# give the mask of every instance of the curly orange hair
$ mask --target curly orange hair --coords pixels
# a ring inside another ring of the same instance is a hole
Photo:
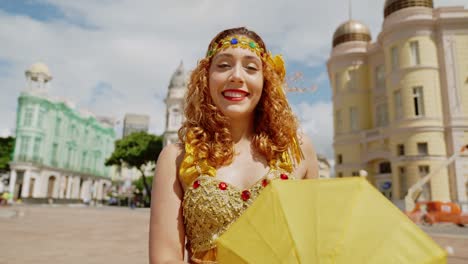
[[[205,159],[211,167],[218,168],[231,163],[234,156],[234,145],[229,128],[229,120],[214,104],[210,95],[208,85],[208,77],[211,58],[204,58],[199,61],[197,66],[191,74],[186,95],[185,115],[186,119],[178,133],[181,142],[191,145],[195,152],[194,162]],[[253,148],[267,159],[270,165],[276,160],[291,147],[291,139],[296,138],[298,123],[290,108],[282,89],[283,80],[270,63],[268,63],[262,57],[264,82],[263,92],[255,110],[254,125],[254,136],[252,140]],[[243,35],[252,39],[266,51],[265,44],[256,33],[242,27],[222,31],[210,43],[208,50],[218,41],[229,35]],[[284,168],[290,172],[292,168]]]

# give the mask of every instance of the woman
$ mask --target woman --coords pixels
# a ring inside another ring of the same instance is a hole
[[[158,263],[183,263],[185,239],[187,236],[187,247],[191,263],[216,263],[216,240],[242,213],[255,199],[260,192],[271,180],[278,179],[284,180],[293,179],[316,178],[318,173],[316,156],[312,145],[306,135],[296,136],[298,126],[281,87],[285,76],[284,64],[280,56],[273,57],[266,49],[264,42],[256,33],[245,28],[235,28],[222,31],[211,41],[206,57],[200,60],[191,76],[186,97],[185,121],[179,131],[180,144],[165,146],[158,159],[152,197],[150,229],[150,262],[154,264]]]

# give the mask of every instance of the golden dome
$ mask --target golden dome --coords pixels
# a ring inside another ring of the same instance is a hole
[[[333,47],[345,42],[352,41],[360,41],[369,42],[371,39],[371,35],[369,30],[367,26],[362,23],[355,20],[348,20],[340,25],[336,30],[333,36]]]
[[[407,8],[410,7],[424,7],[433,8],[433,0],[386,0],[384,7],[384,17],[386,17],[391,14],[401,9]]]
[[[37,81],[37,77],[38,75],[42,75],[44,77],[44,81],[50,81],[52,78],[48,67],[44,63],[38,62],[30,66],[30,68],[25,72],[26,76],[30,76],[32,80],[33,80]]]

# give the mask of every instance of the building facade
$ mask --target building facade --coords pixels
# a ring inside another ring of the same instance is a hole
[[[322,179],[331,178],[331,167],[326,157],[319,154],[317,154],[318,167],[319,171],[319,178]]]
[[[175,143],[179,141],[178,136],[178,131],[181,126],[184,119],[184,96],[187,89],[187,75],[184,69],[182,61],[172,76],[169,84],[167,96],[165,100],[166,108],[166,122],[163,143],[164,147],[168,144]]]
[[[446,166],[447,159],[459,151],[463,145],[468,143],[468,11],[462,7],[446,7],[433,9],[433,1],[387,0],[384,7],[384,22],[375,42],[371,42],[371,36],[367,27],[359,22],[351,20],[340,25],[333,36],[333,47],[327,66],[333,92],[335,171],[337,177],[358,176],[360,170],[366,170],[370,181],[391,200],[403,199],[408,189],[420,179],[432,171],[436,174],[422,192],[421,199],[466,202],[468,182],[468,158],[466,154],[456,159],[454,163]]]
[[[26,73],[28,88],[20,94],[18,101],[16,129],[16,140],[13,158],[10,164],[11,170],[9,185],[9,191],[14,194],[14,199],[48,199],[89,200],[93,199],[102,200],[106,189],[111,186],[110,175],[110,169],[104,165],[105,159],[110,156],[114,148],[115,134],[113,127],[113,122],[108,119],[96,117],[91,113],[77,110],[71,102],[51,98],[47,93],[47,84],[52,78],[46,65],[38,63],[33,65]]]
[[[145,115],[137,114],[131,114],[127,113],[124,117],[123,132],[123,137],[127,136],[132,133],[137,132],[148,132],[149,124],[149,116]]]

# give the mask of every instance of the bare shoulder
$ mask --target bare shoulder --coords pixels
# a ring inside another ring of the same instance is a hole
[[[173,160],[175,159],[182,154],[183,150],[183,145],[180,143],[176,143],[174,144],[169,144],[164,147],[160,154],[158,158],[158,162],[161,160]]]
[[[300,163],[295,173],[298,179],[303,179],[307,178],[308,179],[317,178],[318,174],[318,165],[316,152],[311,139],[306,135],[300,132],[299,137],[299,143],[304,156],[304,160]]]
[[[184,149],[182,143],[176,143],[174,144],[169,144],[165,146],[159,155],[158,160],[156,166],[156,177],[160,178],[165,177],[163,178],[169,177],[173,178],[178,181],[178,169],[180,165],[183,158],[184,153]]]
[[[177,176],[180,157],[182,154],[181,144],[168,144],[161,152],[158,158],[152,192],[150,220],[150,235],[149,239],[150,257],[150,263],[166,263],[170,260],[183,260],[184,253],[185,233],[181,211],[181,205],[183,197],[183,190]]]

